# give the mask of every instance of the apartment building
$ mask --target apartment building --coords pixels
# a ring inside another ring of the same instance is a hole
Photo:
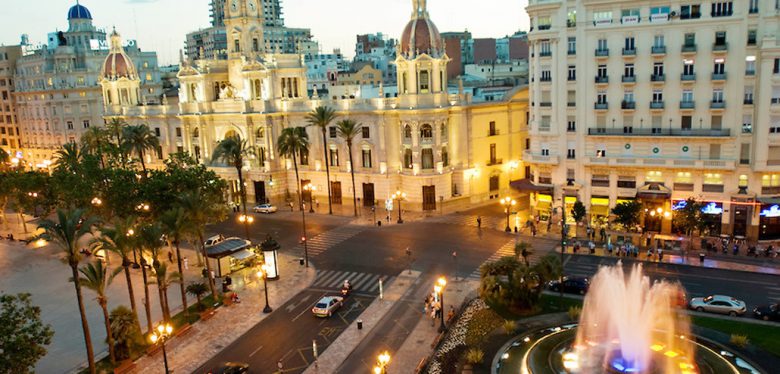
[[[639,199],[647,210],[641,225],[648,231],[674,233],[674,212],[688,196],[708,202],[705,214],[711,235],[725,234],[754,239],[775,239],[780,237],[780,47],[777,41],[780,19],[776,0],[723,1],[574,1],[530,0],[527,10],[531,21],[529,74],[530,82],[529,142],[523,158],[530,167],[530,181],[525,188],[534,190],[531,203],[537,216],[559,222],[561,205],[568,211],[577,199],[586,205],[591,226],[607,224],[611,209],[621,201]]]
[[[18,125],[18,117],[16,111],[16,107],[13,96],[15,89],[14,73],[16,61],[21,55],[22,49],[20,45],[14,46],[0,46],[0,147],[12,158],[17,158],[18,153],[21,149],[20,132]]]

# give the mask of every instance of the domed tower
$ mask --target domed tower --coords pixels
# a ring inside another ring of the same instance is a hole
[[[110,51],[103,64],[100,73],[99,82],[103,88],[104,104],[106,108],[110,108],[118,106],[129,106],[138,105],[140,101],[140,81],[135,66],[130,58],[125,52],[122,46],[121,36],[114,30],[110,36]]]
[[[444,43],[437,28],[430,18],[427,9],[427,0],[412,0],[413,8],[410,20],[404,30],[398,48],[396,60],[399,98],[402,107],[440,105],[446,104],[447,94],[447,65],[449,59],[445,51]]]
[[[78,0],[77,0],[75,5],[70,8],[68,12],[69,32],[82,31],[88,31],[93,29],[92,22],[92,16],[89,10],[84,6],[80,4]]]

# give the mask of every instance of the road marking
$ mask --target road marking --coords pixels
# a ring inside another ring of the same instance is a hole
[[[262,346],[259,347],[251,353],[250,352],[249,357],[252,357],[254,355],[264,347]]]
[[[331,273],[314,283],[316,285],[320,285],[324,286],[325,284],[329,283],[334,279],[338,278],[341,273],[342,272],[336,271],[332,271],[332,273]]]
[[[356,290],[362,289],[363,287],[368,285],[377,278],[379,277],[379,275],[371,274],[365,274],[370,276],[366,277],[358,282],[356,281],[354,284],[353,288]]]
[[[359,284],[363,282],[370,274],[368,273],[361,273],[354,279],[350,279],[350,283],[352,284],[353,289],[357,289],[359,286]]]
[[[294,310],[299,306],[303,304],[309,299],[310,295],[306,294],[308,295],[304,295],[299,302],[288,305],[285,309],[286,309],[288,313],[293,311]]]

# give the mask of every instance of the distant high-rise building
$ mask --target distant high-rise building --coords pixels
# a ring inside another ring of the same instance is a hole
[[[13,96],[15,90],[14,73],[17,59],[21,56],[22,49],[20,45],[14,46],[0,46],[0,147],[13,158],[21,148],[20,135],[20,130],[17,123],[18,119],[16,111],[16,107]]]

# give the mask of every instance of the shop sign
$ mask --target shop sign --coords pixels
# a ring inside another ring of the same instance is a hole
[[[707,202],[705,206],[700,211],[704,214],[718,215],[723,214],[723,204],[716,202]],[[687,200],[672,200],[672,211],[675,211],[683,209],[687,206]]]
[[[762,216],[768,218],[780,217],[780,205],[773,205],[767,209],[762,210],[760,214],[760,216]]]

